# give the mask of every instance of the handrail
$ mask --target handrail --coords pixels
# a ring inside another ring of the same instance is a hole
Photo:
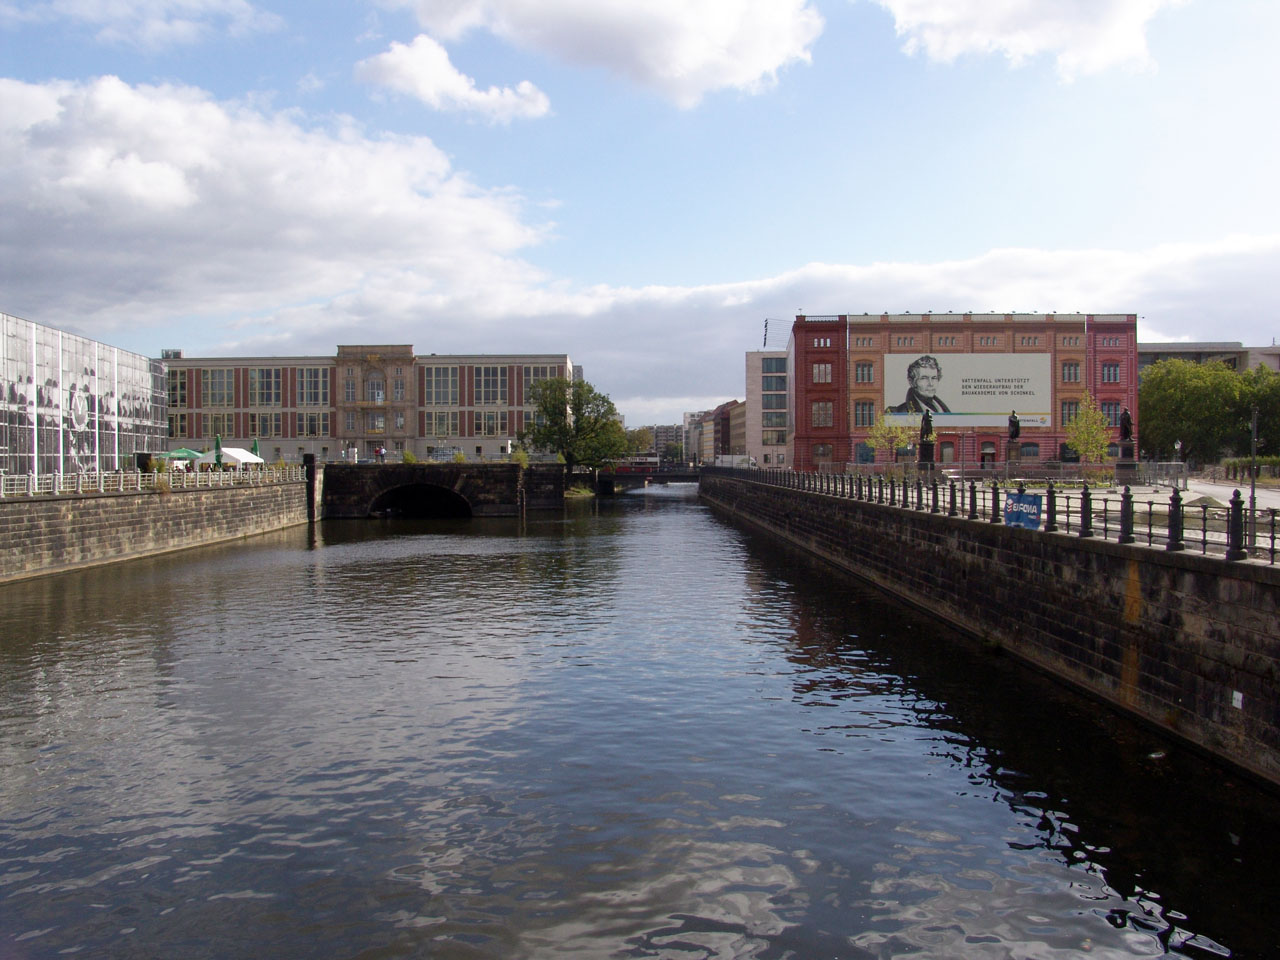
[[[159,472],[125,471],[47,474],[36,476],[25,474],[0,476],[0,499],[19,497],[94,495],[108,493],[166,492],[171,491],[298,482],[306,480],[305,467],[298,465],[285,465],[280,467],[214,471],[171,471]]]
[[[1050,480],[1045,489],[1035,491],[1043,497],[1044,529],[1031,533],[1101,539],[1176,552],[1199,547],[1199,553],[1232,562],[1251,558],[1276,565],[1280,540],[1280,510],[1258,511],[1256,536],[1252,544],[1246,542],[1245,503],[1239,488],[1225,507],[1208,504],[1185,505],[1176,486],[1166,502],[1154,498],[1138,499],[1127,485],[1118,496],[1099,496],[1085,483],[1078,493],[1063,493]],[[947,476],[900,478],[882,475],[810,473],[776,469],[707,466],[701,472],[823,496],[855,500],[915,512],[946,513],[948,517],[990,524],[1002,524],[1001,494],[1026,492],[1026,486],[1002,487],[997,481],[963,483]]]

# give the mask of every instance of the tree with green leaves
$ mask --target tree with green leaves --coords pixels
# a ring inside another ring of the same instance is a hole
[[[882,413],[877,418],[865,438],[865,443],[875,451],[885,450],[896,457],[896,451],[918,440],[920,427],[909,423],[891,424]]]
[[[520,437],[521,443],[531,448],[549,451],[560,456],[570,473],[578,465],[598,467],[628,454],[628,440],[612,401],[586,381],[561,378],[551,378],[535,382],[530,388],[531,402],[536,412],[532,427]]]
[[[625,430],[628,443],[628,452],[633,455],[645,455],[653,451],[654,443],[653,429],[646,427]]]
[[[1180,359],[1166,359],[1152,365],[1143,370],[1139,390],[1139,410],[1138,439],[1144,451],[1162,460],[1175,457],[1175,443],[1180,440],[1182,458],[1215,463],[1227,448],[1240,449],[1240,442],[1247,434],[1251,405],[1248,393],[1269,387],[1264,375],[1240,374],[1222,362],[1196,363]]]
[[[1258,445],[1259,455],[1280,453],[1280,374],[1262,365],[1241,373],[1242,391],[1236,417],[1237,426],[1233,439],[1233,447],[1238,456],[1247,456],[1252,452],[1252,414],[1255,407],[1258,411]]]
[[[1079,455],[1082,463],[1101,462],[1105,459],[1111,439],[1110,425],[1107,419],[1090,393],[1086,392],[1081,400],[1077,414],[1065,427],[1066,445]]]

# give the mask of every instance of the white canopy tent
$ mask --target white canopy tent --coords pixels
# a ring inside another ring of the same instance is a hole
[[[223,446],[221,450],[221,461],[224,466],[238,467],[260,465],[265,463],[264,459],[243,448]],[[216,463],[216,451],[210,451],[201,455],[196,462],[199,465],[212,465]]]

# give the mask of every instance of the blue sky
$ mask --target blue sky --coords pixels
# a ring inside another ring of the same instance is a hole
[[[1144,339],[1217,339],[1269,344],[1280,332],[1280,185],[1277,181],[1280,5],[1272,0],[698,0],[311,0],[0,0],[0,310],[150,354],[178,346],[189,355],[331,353],[337,343],[411,343],[420,352],[568,352],[634,424],[667,422],[743,393],[743,351],[759,348],[765,316],[779,349],[795,312],[1032,311],[1137,312]]]

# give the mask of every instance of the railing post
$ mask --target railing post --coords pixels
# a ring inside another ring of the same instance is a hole
[[[1047,484],[1046,495],[1046,521],[1044,529],[1047,532],[1056,532],[1058,529],[1056,511],[1056,491],[1051,479]]]
[[[890,506],[895,505],[897,489],[896,479],[891,478],[889,485],[889,498],[888,502]]]
[[[1182,499],[1179,492],[1175,486],[1170,498],[1168,521],[1168,540],[1165,550],[1173,552],[1185,550],[1184,535],[1184,516]]]
[[[1091,496],[1087,482],[1082,485],[1079,529],[1078,536],[1083,539],[1093,537]]]
[[[1230,508],[1228,524],[1228,544],[1225,558],[1229,561],[1236,561],[1247,558],[1248,552],[1244,546],[1243,500],[1240,491],[1236,488],[1229,504]]]
[[[921,479],[918,476],[915,483],[915,505],[917,510],[922,509],[923,503],[923,484]]]
[[[876,502],[882,504],[885,502],[884,495],[884,477],[878,475],[876,479],[877,494],[876,498]]]
[[[969,486],[969,510],[968,519],[976,521],[978,519],[977,498],[976,480],[971,480]]]
[[[1118,542],[1124,544],[1135,543],[1135,538],[1133,533],[1134,521],[1134,513],[1133,500],[1130,486],[1126,485],[1121,496],[1120,527]]]
[[[931,508],[930,512],[936,514],[940,512],[939,501],[939,490],[936,475],[931,482]]]
[[[948,516],[953,517],[957,516],[956,489],[956,483],[954,479],[949,480],[949,499]]]
[[[1000,506],[1000,494],[998,481],[992,480],[992,497],[990,522],[994,524],[998,524],[1002,522]]]

